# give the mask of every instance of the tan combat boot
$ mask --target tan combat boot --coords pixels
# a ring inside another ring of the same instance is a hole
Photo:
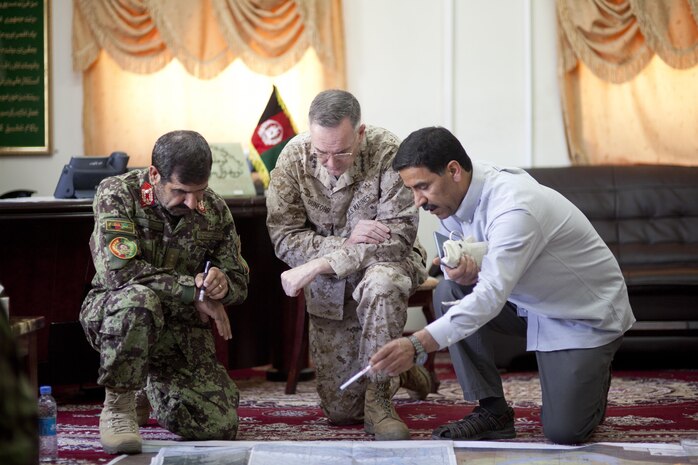
[[[139,389],[135,394],[135,400],[136,418],[138,426],[143,426],[147,425],[150,417],[150,413],[151,407],[145,389]]]
[[[105,401],[100,417],[100,441],[105,451],[111,454],[134,454],[141,453],[142,447],[142,440],[140,436],[136,420],[135,401],[135,391],[130,391],[111,388],[105,388]]]
[[[400,387],[406,389],[410,398],[413,400],[422,400],[426,399],[429,393],[437,393],[439,383],[434,374],[430,373],[427,369],[419,365],[414,365],[411,369],[399,375],[400,383]]]
[[[370,382],[367,387],[365,398],[365,405],[364,409],[365,419],[365,432],[375,435],[375,440],[410,440],[410,434],[408,428],[398,415],[392,403],[392,397],[399,387],[398,378],[393,378],[392,381],[388,381],[379,383]]]

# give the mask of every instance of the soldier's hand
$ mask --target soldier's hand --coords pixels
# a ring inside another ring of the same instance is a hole
[[[346,240],[344,245],[349,245],[361,243],[377,244],[381,243],[390,238],[390,228],[378,221],[374,220],[360,220],[353,229],[350,237]]]
[[[291,297],[299,295],[303,288],[311,282],[320,274],[327,274],[333,272],[332,268],[327,260],[323,258],[318,258],[286,271],[281,274],[281,278],[282,286],[286,294]]]
[[[206,321],[208,318],[212,318],[216,325],[219,335],[226,340],[232,339],[232,332],[228,316],[223,305],[218,300],[204,299],[204,302],[195,301],[195,306],[197,310],[202,318],[202,321]]]
[[[195,276],[195,282],[198,289],[204,286],[206,298],[207,297],[214,300],[219,300],[225,297],[228,292],[228,282],[225,274],[218,267],[211,267],[204,280],[204,274],[200,273]]]

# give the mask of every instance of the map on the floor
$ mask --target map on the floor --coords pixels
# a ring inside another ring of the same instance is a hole
[[[478,441],[471,442],[433,441],[311,441],[242,442],[212,441],[218,446],[190,446],[175,445],[162,447],[157,455],[151,459],[150,465],[276,465],[280,463],[287,465],[442,465],[470,464],[479,465],[524,464],[533,465],[558,465],[562,463],[583,463],[591,465],[637,465],[643,463],[662,463],[671,464],[696,463],[697,453],[687,450],[678,444],[654,443],[600,443],[577,446],[562,446],[551,444]]]
[[[398,447],[391,441],[371,443],[346,441],[334,442],[283,442],[259,443],[251,446],[209,447],[165,447],[151,460],[151,465],[275,465],[282,463],[288,465],[390,465],[398,463],[402,465],[457,465],[452,443],[448,441],[433,442],[429,441],[420,441],[400,442]]]

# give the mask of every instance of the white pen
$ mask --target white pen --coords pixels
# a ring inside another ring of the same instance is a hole
[[[359,372],[353,376],[343,384],[340,386],[340,390],[344,390],[344,389],[364,375],[372,368],[371,365],[369,365],[363,369]]]

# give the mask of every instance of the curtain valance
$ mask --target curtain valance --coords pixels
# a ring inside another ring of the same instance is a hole
[[[74,0],[73,49],[73,65],[76,70],[84,71],[96,61],[101,50],[105,50],[122,69],[136,73],[145,74],[159,71],[174,58],[180,61],[189,73],[199,78],[208,79],[216,76],[238,57],[254,72],[272,76],[284,73],[299,61],[309,47],[313,48],[326,71],[336,79],[344,76],[344,60],[341,0]]]
[[[615,83],[622,83],[630,80],[643,70],[655,54],[671,67],[681,69],[690,68],[698,64],[698,0],[557,0],[560,41],[561,71],[568,72],[574,69],[580,59],[598,78]]]

